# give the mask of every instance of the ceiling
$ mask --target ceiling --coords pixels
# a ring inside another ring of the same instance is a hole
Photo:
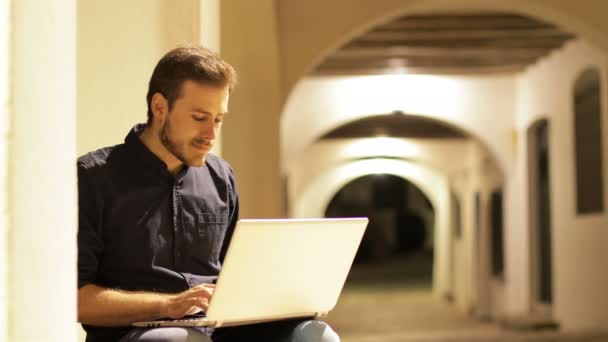
[[[445,74],[468,74],[511,73],[519,72],[561,46],[574,35],[546,22],[524,16],[506,13],[485,13],[483,14],[444,14],[405,16],[377,26],[355,38],[328,57],[313,71],[313,75],[356,75],[408,73]]]

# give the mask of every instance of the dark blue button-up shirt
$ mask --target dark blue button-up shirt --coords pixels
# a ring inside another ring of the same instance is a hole
[[[104,148],[80,157],[78,162],[79,212],[78,252],[78,287],[93,284],[109,288],[133,291],[179,292],[198,284],[214,282],[218,275],[227,246],[238,217],[238,199],[233,171],[226,162],[214,155],[207,154],[204,167],[186,167],[175,177],[168,172],[166,164],[148,150],[138,137],[145,125],[137,125],[129,132],[124,144]],[[87,341],[115,341],[128,332],[129,328],[107,328],[84,326],[88,333]]]

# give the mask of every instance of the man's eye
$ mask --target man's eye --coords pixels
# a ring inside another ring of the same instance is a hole
[[[217,118],[215,121],[216,124],[221,124],[223,121],[223,119],[221,118]]]
[[[202,122],[206,121],[207,117],[205,116],[200,117],[196,116],[193,116],[194,120],[197,121]]]

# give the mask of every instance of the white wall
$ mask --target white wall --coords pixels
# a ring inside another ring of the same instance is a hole
[[[76,1],[54,0],[42,2],[35,0],[13,1],[11,33],[11,111],[9,173],[9,200],[10,206],[9,229],[9,341],[75,341],[77,336],[75,323],[76,317],[76,156],[75,118],[76,108]],[[33,325],[31,317],[44,317]]]
[[[8,260],[7,256],[8,250],[8,193],[7,189],[8,183],[8,145],[9,123],[9,86],[10,82],[9,75],[9,58],[10,54],[9,47],[9,34],[10,30],[9,15],[10,8],[8,0],[0,0],[0,342],[4,342],[8,341],[8,291],[7,287],[8,283]]]
[[[159,38],[161,27],[161,1],[127,1],[111,0],[109,1],[80,1],[78,8],[78,103],[78,118],[77,122],[78,154],[80,155],[102,147],[121,143],[133,124],[146,121],[146,95],[149,78],[155,64],[164,52]]]
[[[608,323],[608,297],[604,295],[608,285],[608,273],[603,265],[608,258],[608,251],[605,247],[608,243],[608,208],[601,214],[576,216],[575,211],[576,194],[575,189],[573,117],[573,85],[579,74],[589,66],[599,66],[601,81],[604,166],[608,164],[608,99],[605,94],[608,86],[606,75],[606,56],[582,41],[573,41],[527,71],[519,82],[517,112],[517,125],[520,139],[525,139],[527,127],[539,118],[546,116],[549,120],[550,138],[551,217],[553,234],[554,316],[565,330],[607,329]],[[509,274],[517,272],[516,265],[529,264],[528,256],[521,256],[521,246],[529,245],[527,223],[517,216],[510,216],[510,220],[517,223],[512,227],[521,227],[507,237],[507,254],[511,268]],[[521,143],[517,157],[517,173],[512,176],[511,192],[518,193],[519,197],[513,197],[510,206],[518,209],[520,213],[527,211],[527,159]],[[608,180],[604,177],[604,202],[608,204]],[[526,287],[522,284],[509,290],[514,292]],[[517,211],[512,210],[510,215],[518,215]]]
[[[489,148],[504,170],[510,169],[513,151],[512,144],[516,79],[514,75],[490,76],[443,76],[421,75],[395,75],[390,76],[332,77],[308,77],[299,82],[287,101],[281,120],[281,142],[284,168],[305,149],[304,148],[325,133],[347,122],[371,115],[385,114],[398,110],[410,114],[435,118],[459,127],[480,138]]]
[[[280,68],[282,63],[278,41],[277,15],[276,11],[278,0],[268,0],[244,1],[240,0],[221,0],[221,40],[222,56],[235,67],[239,75],[239,83],[230,99],[230,115],[226,117],[223,128],[222,154],[236,172],[239,192],[241,217],[257,218],[284,217],[282,177],[280,167],[280,159],[279,118],[281,110],[282,93]]]
[[[461,236],[459,239],[453,238],[451,262],[453,266],[452,273],[452,293],[456,307],[465,312],[472,312],[475,304],[477,295],[475,279],[475,262],[477,261],[473,247],[475,242],[474,217],[474,194],[475,190],[472,184],[471,173],[472,169],[468,171],[456,174],[450,177],[450,185],[451,189],[460,200],[461,214]]]
[[[106,1],[79,1],[78,6],[78,104],[78,155],[84,154],[89,151],[123,142],[126,135],[133,124],[147,121],[147,111],[146,98],[149,80],[155,65],[164,54],[179,44],[199,42],[201,29],[199,18],[201,14],[199,0],[187,0],[176,2],[161,0],[108,0]]]

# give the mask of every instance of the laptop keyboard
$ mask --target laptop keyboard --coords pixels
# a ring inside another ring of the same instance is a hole
[[[206,316],[205,312],[201,312],[196,314],[187,316],[183,318],[179,319],[161,319],[154,322],[149,323],[148,326],[154,327],[158,327],[164,324],[176,324],[192,322],[200,320],[205,318]]]

